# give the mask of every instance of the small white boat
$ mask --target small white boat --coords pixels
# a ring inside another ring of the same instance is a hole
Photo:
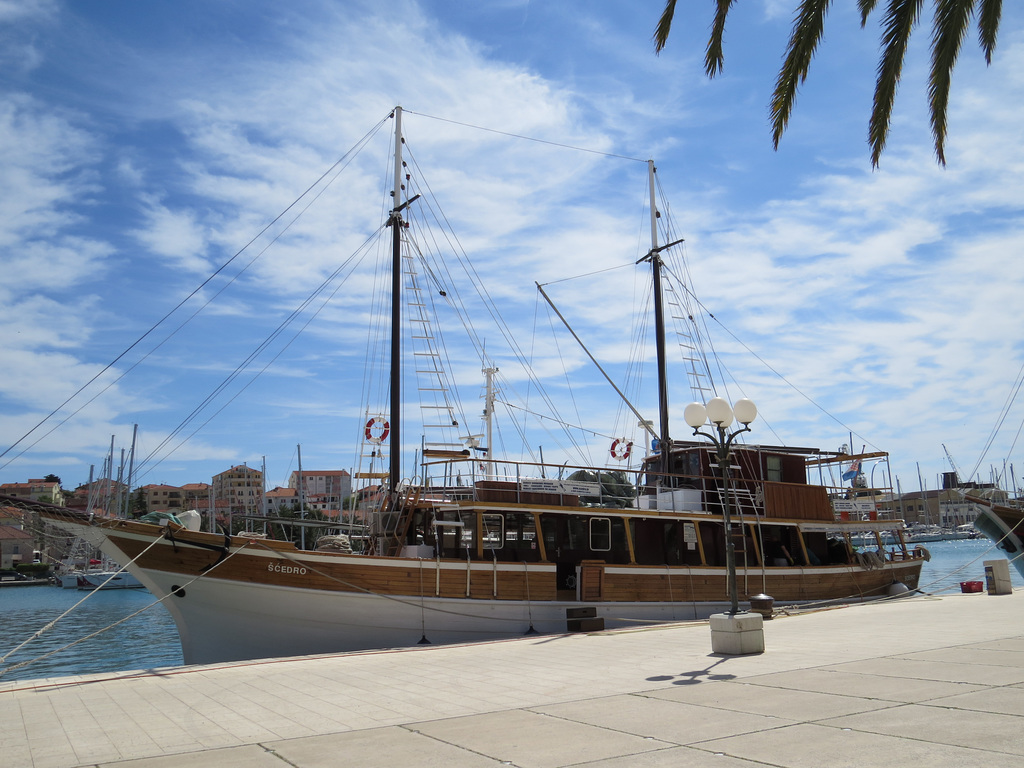
[[[99,589],[103,590],[118,589],[144,588],[143,584],[134,576],[126,571],[105,570],[101,571],[85,571],[75,572],[65,576],[74,576],[76,580],[75,587],[80,590],[90,590]],[[62,578],[62,587],[64,583]]]
[[[878,538],[876,538],[876,532],[864,532],[856,534],[851,534],[850,537],[851,544],[856,547],[876,548],[878,545]],[[894,546],[897,544],[896,538],[891,531],[886,530],[877,532],[877,536],[881,538],[881,544],[883,547]]]

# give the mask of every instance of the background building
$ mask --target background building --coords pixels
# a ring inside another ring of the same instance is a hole
[[[31,479],[24,483],[6,483],[0,484],[0,493],[62,506],[65,504],[64,494],[59,481],[51,481],[43,479]]]
[[[291,472],[288,483],[288,488],[304,495],[305,508],[323,511],[341,511],[346,499],[351,495],[352,487],[350,473],[344,470],[304,470],[301,474],[301,489],[300,485],[300,472]]]
[[[276,515],[280,514],[282,510],[288,511],[298,507],[299,501],[298,491],[294,488],[284,488],[276,487],[266,493],[267,511],[269,515]]]
[[[212,485],[205,483],[188,483],[181,486],[183,509],[209,509],[211,502],[211,495]]]
[[[215,503],[219,511],[221,507],[220,502],[227,502],[229,514],[261,514],[263,510],[263,472],[244,465],[239,465],[212,477],[212,483]]]
[[[183,510],[183,493],[181,487],[159,484],[149,484],[138,489],[136,493],[141,493],[145,507],[145,512],[169,511],[171,512]]]
[[[18,527],[7,525],[0,525],[0,570],[10,570],[20,563],[30,563],[34,561],[36,551],[35,538],[32,534]]]

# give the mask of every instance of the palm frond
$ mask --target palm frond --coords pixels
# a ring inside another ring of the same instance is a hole
[[[990,65],[995,46],[1001,15],[1002,0],[979,0],[978,21],[979,41],[985,55],[986,63]]]
[[[770,105],[770,117],[773,130],[773,145],[778,149],[780,139],[786,128],[791,114],[799,84],[806,80],[809,66],[822,35],[825,16],[832,0],[803,0],[798,10],[782,67],[779,73]]]
[[[735,0],[716,0],[716,11],[711,33],[706,50],[705,63],[705,71],[710,79],[722,70],[724,61],[723,41],[726,21],[729,11]]]
[[[858,6],[861,16],[861,23],[862,29],[866,24],[867,18],[877,5],[878,0],[858,0]]]
[[[655,30],[654,37],[656,54],[660,52],[666,45],[671,28],[675,10],[676,0],[667,0],[666,4]]]
[[[923,0],[891,0],[883,18],[882,53],[879,63],[872,111],[869,123],[869,142],[872,166],[878,167],[880,157],[886,143],[895,95],[898,87],[909,38],[920,14]]]
[[[932,47],[932,64],[928,87],[932,131],[934,139],[936,156],[940,164],[945,165],[944,146],[947,124],[946,119],[951,76],[952,70],[956,63],[973,11],[975,0],[936,0],[936,10],[933,24]]]

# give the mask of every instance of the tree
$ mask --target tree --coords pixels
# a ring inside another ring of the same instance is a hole
[[[1001,16],[1002,0],[933,0],[935,8],[931,44],[931,68],[928,85],[931,126],[937,161],[945,166],[946,116],[951,75],[972,17],[976,16],[979,41],[987,64],[991,63]],[[877,167],[887,139],[892,109],[910,36],[919,19],[924,0],[889,0],[882,18],[881,49],[873,104],[868,130],[872,166]],[[773,144],[776,150],[789,121],[799,84],[806,79],[810,64],[824,31],[824,18],[833,0],[800,0],[785,56],[770,103]],[[705,71],[710,79],[721,71],[724,61],[723,42],[726,18],[735,0],[715,0],[715,15],[705,55]],[[654,34],[655,50],[659,52],[666,46],[675,11],[676,0],[667,0]],[[863,28],[879,0],[857,0]]]
[[[145,493],[141,487],[130,495],[129,516],[133,518],[138,518],[148,513],[148,506],[145,497]]]
[[[54,482],[58,484],[58,487],[61,483],[61,478],[54,474],[48,474],[43,478],[44,482]]]

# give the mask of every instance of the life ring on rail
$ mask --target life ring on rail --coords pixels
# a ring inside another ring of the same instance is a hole
[[[612,458],[620,461],[628,459],[630,455],[633,443],[624,438],[614,439],[611,445],[610,452]]]
[[[388,437],[390,429],[389,423],[384,417],[376,416],[367,421],[364,432],[366,441],[371,443],[378,444],[382,443]]]

